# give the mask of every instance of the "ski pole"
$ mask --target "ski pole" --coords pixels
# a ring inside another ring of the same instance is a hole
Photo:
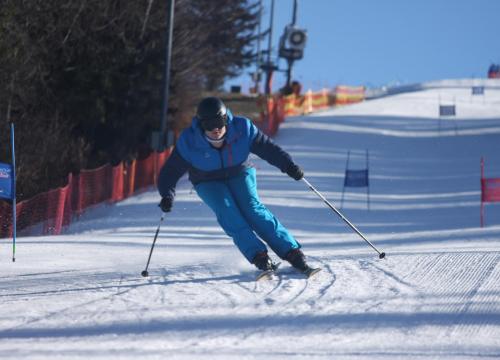
[[[302,179],[314,193],[316,193],[325,203],[330,208],[343,220],[365,241],[379,254],[379,258],[381,259],[385,257],[385,252],[382,252],[377,249],[359,230],[346,218],[318,191],[310,184],[310,182],[303,177]]]
[[[146,266],[145,270],[142,271],[141,274],[144,277],[148,277],[149,274],[147,269],[148,269],[152,254],[154,248],[160,229],[161,224],[164,218],[164,215],[166,214],[163,213],[160,220],[158,227],[156,231],[152,245],[150,251]]]

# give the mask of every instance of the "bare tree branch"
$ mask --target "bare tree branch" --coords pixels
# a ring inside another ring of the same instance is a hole
[[[148,5],[146,11],[140,37],[140,40],[143,40],[146,29],[147,24],[149,17],[149,16],[153,3],[154,0],[148,0]]]
[[[74,26],[78,18],[82,12],[86,4],[86,0],[83,0],[81,3],[80,7],[75,16],[73,19],[71,26],[69,28],[67,33],[62,42],[62,46],[64,46],[69,37]]]

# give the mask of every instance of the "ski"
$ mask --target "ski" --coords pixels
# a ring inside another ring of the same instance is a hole
[[[274,270],[265,270],[258,274],[255,280],[258,281],[265,279],[271,279],[275,272]]]
[[[273,264],[274,269],[270,270],[266,270],[259,273],[256,278],[256,281],[259,281],[265,279],[269,280],[273,278],[273,276],[278,274],[278,272],[277,271],[281,263],[276,263],[278,264]],[[305,271],[301,272],[300,273],[304,275],[307,279],[312,277],[322,270],[321,268],[314,268],[308,267]]]
[[[272,269],[270,270],[265,270],[259,273],[256,278],[256,281],[259,281],[263,279],[271,279],[276,272],[276,271],[279,267],[281,264],[281,262],[277,263],[273,263],[272,265]]]
[[[302,273],[308,278],[312,277],[313,276],[322,270],[321,268],[312,268],[310,267]]]

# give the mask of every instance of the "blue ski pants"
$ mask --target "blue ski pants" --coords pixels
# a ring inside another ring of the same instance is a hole
[[[196,185],[195,189],[200,198],[212,209],[216,216],[218,222],[228,236],[232,238],[235,244],[248,261],[252,262],[256,254],[268,250],[259,237],[283,260],[289,251],[300,247],[300,245],[288,231],[279,221],[260,201],[257,193],[256,174],[255,168],[247,168],[237,176],[226,180],[202,182]]]

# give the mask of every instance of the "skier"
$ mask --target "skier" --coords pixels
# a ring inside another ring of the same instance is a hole
[[[267,248],[257,235],[282,259],[286,260],[295,268],[309,276],[313,269],[307,265],[300,245],[290,233],[260,201],[257,193],[256,182],[256,170],[247,162],[250,152],[256,154],[296,180],[301,180],[304,174],[300,167],[292,161],[290,155],[277,145],[248,119],[244,117],[234,116],[218,97],[207,97],[200,102],[190,127],[182,132],[172,153],[160,172],[158,182],[159,191],[162,198],[159,206],[163,212],[170,212],[174,201],[176,183],[188,171],[189,178],[199,196],[214,212],[220,225],[248,261],[263,271],[274,271],[278,264],[273,263],[268,255]]]

